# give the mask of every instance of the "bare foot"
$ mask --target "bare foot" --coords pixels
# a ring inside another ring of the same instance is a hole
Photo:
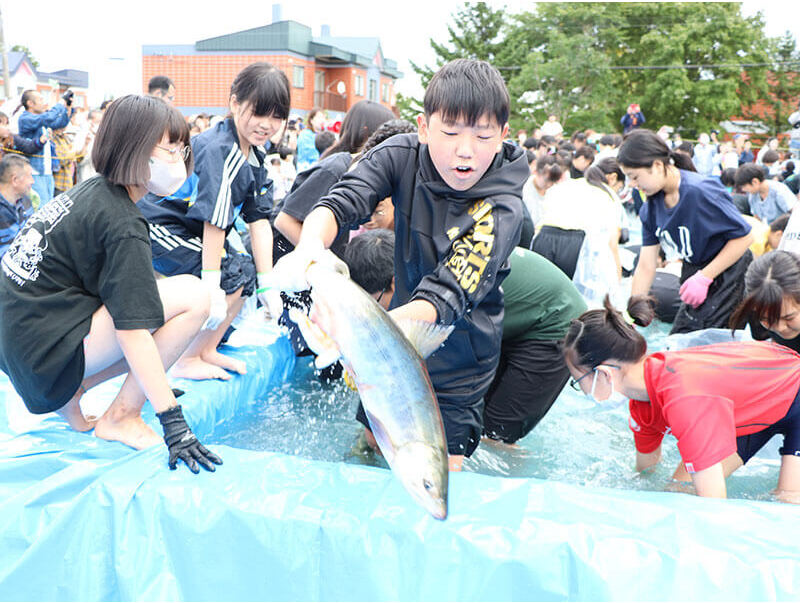
[[[169,371],[170,377],[183,378],[193,380],[201,380],[212,379],[229,380],[232,376],[220,366],[208,362],[199,357],[193,357],[189,358],[182,358],[177,361]]]
[[[235,359],[220,353],[215,350],[210,351],[205,351],[201,353],[201,357],[204,361],[230,371],[242,374],[246,374],[246,363],[240,360]]]
[[[118,441],[135,449],[139,450],[164,443],[163,439],[155,433],[152,428],[144,422],[140,415],[126,417],[113,421],[107,412],[97,423],[95,427],[95,436],[110,441]]]
[[[60,408],[56,412],[66,420],[72,429],[81,432],[85,432],[94,428],[98,417],[84,417],[79,404],[81,397],[86,391],[81,387],[64,407]]]

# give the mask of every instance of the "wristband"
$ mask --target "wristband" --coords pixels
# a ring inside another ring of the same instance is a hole
[[[201,280],[204,284],[218,288],[220,286],[221,278],[221,270],[205,269],[201,269]]]

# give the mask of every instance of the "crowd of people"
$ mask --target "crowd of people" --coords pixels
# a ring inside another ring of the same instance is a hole
[[[244,68],[231,84],[228,115],[182,115],[173,105],[180,94],[167,76],[152,78],[146,95],[128,95],[91,111],[74,111],[69,91],[51,108],[35,90],[22,94],[16,133],[0,114],[4,154],[0,162],[0,364],[32,413],[58,412],[73,428],[140,449],[163,441],[141,418],[141,407],[149,399],[163,427],[171,468],[181,459],[193,470],[212,469],[223,461],[196,440],[167,377],[228,380],[247,371],[246,363],[218,351],[247,298],[256,298],[264,317],[287,327],[297,355],[311,354],[288,310],[310,308],[306,269],[328,248],[335,254],[335,268],[347,273],[395,319],[452,325],[453,333],[426,362],[442,416],[452,471],[483,442],[512,446],[537,426],[567,383],[599,402],[628,401],[639,470],[657,463],[664,433],[675,435],[683,459],[675,479],[691,480],[700,496],[725,496],[724,477],[751,457],[775,433],[784,434],[779,496],[794,503],[800,491],[800,257],[780,247],[799,193],[794,161],[774,137],[755,153],[746,134],[723,141],[715,130],[687,142],[669,127],[648,130],[641,106],[632,102],[620,120],[621,133],[580,130],[567,136],[555,113],[534,131],[509,136],[509,95],[499,71],[484,61],[458,59],[445,64],[431,79],[416,123],[400,120],[384,105],[366,100],[353,104],[339,124],[317,108],[302,117],[291,111],[291,88],[284,72],[263,61]],[[679,352],[650,354],[635,325],[646,326],[656,317],[672,323],[673,333],[749,324],[754,337],[774,342],[730,343]],[[87,416],[79,402],[88,389],[118,374],[128,374],[118,394],[102,416]],[[343,368],[332,356],[319,378],[336,380]],[[367,415],[359,409],[367,441],[374,444]],[[618,285],[631,276],[630,296]]]

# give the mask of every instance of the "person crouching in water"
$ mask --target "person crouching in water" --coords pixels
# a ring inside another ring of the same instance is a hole
[[[483,435],[491,441],[513,444],[530,433],[550,409],[570,377],[559,345],[571,321],[586,309],[586,304],[574,285],[560,269],[539,254],[517,247],[510,255],[511,269],[503,284],[505,309],[501,350],[498,368],[487,393],[483,415]],[[394,264],[395,234],[387,229],[369,230],[353,239],[345,250],[344,257],[352,279],[388,311],[394,294]]]
[[[58,196],[28,219],[3,257],[0,287],[0,368],[6,373],[30,412],[37,414],[57,412],[77,431],[95,430],[95,436],[142,449],[163,441],[140,417],[144,402],[149,399],[163,425],[172,470],[180,458],[196,473],[199,463],[212,472],[221,459],[203,447],[188,427],[164,373],[194,339],[208,315],[210,299],[200,280],[188,275],[156,281],[152,267],[148,224],[135,203],[150,189],[178,189],[192,165],[191,155],[183,152],[189,145],[189,129],[178,111],[157,98],[129,95],[114,101],[105,114],[93,150],[93,166],[99,175]],[[79,402],[89,388],[127,371],[127,377],[109,409],[100,417],[84,417]]]
[[[629,403],[629,425],[634,437],[637,471],[649,470],[660,461],[663,436],[670,433],[676,438],[684,467],[690,475],[697,494],[703,497],[726,498],[726,477],[745,463],[776,434],[782,434],[781,465],[776,493],[781,501],[800,503],[800,355],[782,346],[764,342],[735,342],[709,345],[672,352],[647,353],[647,342],[632,324],[645,324],[653,317],[648,297],[636,297],[629,300],[627,312],[618,312],[606,298],[604,308],[588,311],[572,322],[564,342],[564,355],[573,379],[571,385],[595,401]]]

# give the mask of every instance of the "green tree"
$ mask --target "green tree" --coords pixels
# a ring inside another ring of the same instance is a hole
[[[505,10],[493,10],[485,2],[468,3],[453,15],[453,23],[448,26],[449,40],[445,43],[439,43],[431,39],[430,44],[436,55],[436,66],[421,66],[411,61],[411,67],[420,77],[422,87],[426,88],[435,71],[445,63],[456,58],[472,58],[488,61],[503,71],[500,58],[504,53]],[[411,98],[406,100],[410,104],[422,105],[421,101]]]
[[[34,57],[27,46],[21,45],[15,45],[11,47],[10,51],[15,52],[24,52],[27,56],[34,68],[38,70],[39,63]]]
[[[411,96],[406,96],[401,93],[397,93],[396,106],[400,118],[407,120],[416,125],[416,118],[418,114],[422,112],[422,104]]]
[[[507,39],[506,64],[517,64],[521,70],[513,89],[537,90],[537,85],[525,68],[532,63],[559,60],[564,68],[559,85],[542,91],[540,101],[543,106],[559,107],[569,91],[582,90],[583,105],[603,107],[607,118],[619,128],[619,119],[630,102],[640,103],[651,125],[670,124],[691,135],[740,113],[742,105],[751,103],[766,93],[766,70],[763,65],[747,66],[753,63],[764,63],[767,58],[762,16],[743,17],[738,3],[537,3],[535,11],[519,14]],[[580,69],[588,70],[606,83],[586,85]],[[525,109],[524,103],[516,98],[518,112]],[[565,53],[574,52],[574,65]],[[596,127],[591,123],[584,123],[583,127]]]
[[[761,122],[770,130],[770,134],[776,135],[789,129],[788,117],[795,110],[800,99],[800,53],[797,49],[795,40],[791,33],[787,31],[782,37],[769,40],[769,50],[770,64],[767,79],[769,85],[768,94],[763,98],[763,102],[746,108],[744,117]]]

